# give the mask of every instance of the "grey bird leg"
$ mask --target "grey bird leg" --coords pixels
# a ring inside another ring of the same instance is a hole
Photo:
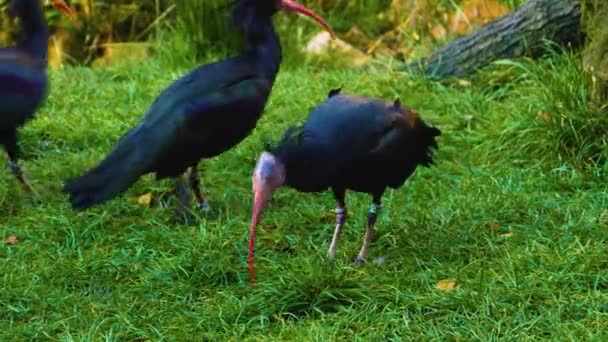
[[[374,226],[376,222],[381,209],[381,203],[380,198],[374,198],[373,202],[370,207],[368,215],[368,220],[363,242],[361,249],[358,255],[355,260],[355,265],[360,265],[366,262],[367,258],[368,250],[370,244],[373,237],[374,230]]]
[[[338,242],[340,238],[347,216],[347,209],[345,203],[345,190],[334,190],[334,194],[337,203],[336,208],[336,226],[328,251],[327,256],[330,261],[334,260]]]
[[[5,145],[5,148],[9,158],[9,161],[7,162],[7,166],[11,172],[19,181],[22,185],[25,191],[31,194],[36,194],[32,186],[31,186],[18,162],[18,154],[19,150],[18,146],[16,142],[16,135],[13,139],[9,139]]]
[[[178,200],[178,205],[176,213],[176,222],[181,218],[183,218],[187,224],[189,220],[190,200],[188,189],[187,189],[182,175],[175,178],[175,192],[177,196]]]
[[[190,168],[189,181],[191,187],[195,195],[198,205],[199,209],[205,209],[208,207],[208,203],[207,199],[203,196],[200,185],[201,183],[197,170],[198,164],[197,164]]]
[[[25,191],[31,194],[35,192],[34,191],[23,171],[19,164],[17,160],[10,160],[7,162],[7,166],[10,170],[12,174],[13,173],[22,185]]]

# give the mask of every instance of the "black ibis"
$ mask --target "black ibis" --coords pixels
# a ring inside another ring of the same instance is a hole
[[[249,245],[249,264],[251,280],[255,283],[255,276],[253,260],[257,225],[261,218],[264,206],[277,188],[286,185],[302,192],[319,192],[331,188],[337,203],[336,214],[336,227],[328,252],[328,259],[334,259],[338,241],[347,216],[345,196],[347,190],[368,193],[373,199],[368,215],[367,225],[361,249],[355,260],[356,265],[366,260],[375,222],[382,206],[381,199],[387,187],[395,189],[401,187],[419,165],[429,167],[433,161],[433,152],[437,147],[436,138],[442,131],[426,124],[416,111],[402,106],[399,101],[387,101],[375,98],[353,95],[342,95],[339,88],[330,92],[326,101],[313,110],[303,125],[289,128],[276,146],[268,146],[259,158],[252,176],[254,198]]]
[[[207,202],[199,188],[199,178],[196,170],[199,160],[216,156],[228,150],[240,142],[252,131],[262,114],[277,74],[281,59],[281,49],[279,39],[272,22],[272,16],[280,10],[295,11],[312,18],[333,35],[333,31],[323,18],[292,0],[236,0],[233,5],[232,14],[245,39],[244,51],[238,56],[198,67],[180,78],[163,91],[153,102],[139,124],[126,133],[103,161],[84,175],[66,182],[63,191],[69,193],[72,208],[85,209],[110,199],[124,191],[144,174],[155,173],[157,179],[171,177],[176,180],[176,189],[182,210],[187,206],[188,195],[182,176],[190,167],[190,186],[194,192],[200,207],[207,207]]]
[[[8,5],[8,16],[19,18],[21,27],[20,36],[16,46],[0,48],[0,143],[8,153],[8,161],[7,166],[18,179],[26,191],[31,193],[33,189],[26,178],[18,162],[20,151],[18,145],[18,131],[25,123],[33,118],[35,113],[48,95],[47,61],[48,49],[48,28],[40,0],[6,0],[0,6],[3,7]],[[73,15],[72,9],[60,0],[53,0],[53,6],[62,13],[69,16]]]

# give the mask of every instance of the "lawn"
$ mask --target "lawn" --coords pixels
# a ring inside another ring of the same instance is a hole
[[[608,202],[607,189],[608,113],[588,103],[587,80],[580,72],[580,56],[565,53],[534,62],[502,62],[469,79],[438,82],[391,72],[378,65],[365,70],[325,69],[315,66],[282,68],[265,113],[254,133],[234,149],[204,164],[203,182],[216,216],[200,216],[192,225],[173,225],[174,201],[168,194],[173,184],[146,176],[121,197],[83,212],[73,212],[60,189],[63,180],[80,174],[100,160],[127,129],[137,122],[155,96],[169,83],[188,69],[184,66],[174,67],[156,58],[141,63],[100,69],[68,68],[51,73],[52,92],[44,108],[22,132],[25,170],[40,193],[40,203],[31,201],[8,171],[0,173],[0,242],[15,234],[18,244],[0,243],[2,291],[0,297],[0,341],[14,341],[275,340],[524,340],[528,339],[583,340],[608,338]],[[370,255],[385,261],[357,267],[351,265],[362,240],[370,196],[350,192],[347,198],[350,216],[333,265],[324,258],[334,227],[334,202],[331,194],[301,194],[285,188],[276,193],[258,232],[257,262],[258,284],[250,286],[246,262],[251,200],[251,171],[266,139],[277,139],[289,125],[299,122],[335,86],[351,92],[388,98],[398,97],[443,131],[434,168],[418,170],[402,189],[387,192]],[[152,194],[151,205],[138,204],[138,196]]]

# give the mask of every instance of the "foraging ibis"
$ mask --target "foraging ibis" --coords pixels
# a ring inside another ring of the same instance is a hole
[[[176,191],[179,196],[181,208],[185,208],[188,197],[182,175],[190,168],[190,186],[194,192],[200,207],[207,207],[207,202],[199,188],[199,179],[196,169],[201,159],[214,157],[230,149],[241,141],[252,131],[262,114],[278,71],[281,59],[281,47],[272,22],[272,15],[281,10],[294,11],[311,17],[333,35],[333,31],[323,18],[292,0],[236,0],[233,5],[233,19],[245,37],[245,50],[238,56],[198,67],[176,81],[163,91],[153,102],[140,122],[120,139],[116,146],[100,164],[82,176],[67,181],[62,191],[69,193],[72,208],[85,209],[110,199],[124,191],[144,174],[155,173],[157,179],[171,177],[176,180]]]
[[[326,101],[313,110],[303,125],[289,128],[277,145],[262,153],[258,160],[252,176],[254,198],[249,245],[249,264],[251,280],[255,283],[255,276],[253,260],[257,225],[261,218],[264,206],[277,188],[286,185],[302,192],[319,192],[331,188],[337,203],[336,214],[336,226],[328,252],[328,259],[334,259],[338,241],[347,216],[345,194],[347,190],[368,193],[373,199],[368,215],[368,221],[361,249],[355,261],[358,265],[366,260],[375,223],[381,207],[381,199],[387,187],[395,189],[401,187],[419,165],[428,167],[432,164],[433,152],[437,147],[436,137],[442,134],[440,130],[426,124],[416,111],[401,106],[398,100],[393,102],[375,98],[352,95],[341,95],[339,88],[330,92]]]
[[[21,167],[18,162],[20,151],[18,145],[18,131],[25,123],[33,118],[35,113],[47,96],[48,92],[47,64],[48,46],[48,28],[40,0],[6,0],[0,6],[8,6],[8,12],[10,16],[19,18],[21,25],[20,37],[16,46],[0,48],[0,143],[6,151],[8,156],[7,166],[20,182],[26,191],[31,193],[33,189],[25,176]],[[53,6],[62,13],[69,16],[73,15],[72,9],[60,0],[53,0]]]

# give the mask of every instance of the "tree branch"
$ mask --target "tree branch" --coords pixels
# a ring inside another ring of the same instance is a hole
[[[549,40],[561,45],[570,44],[576,48],[581,41],[579,31],[581,12],[580,0],[530,0],[516,10],[496,20],[465,36],[458,38],[447,45],[435,51],[428,57],[397,69],[403,71],[418,69],[423,71],[425,75],[433,77],[444,77],[453,76],[460,77],[468,75],[498,59],[513,58],[523,56],[530,56],[535,57],[542,53],[544,40]]]

